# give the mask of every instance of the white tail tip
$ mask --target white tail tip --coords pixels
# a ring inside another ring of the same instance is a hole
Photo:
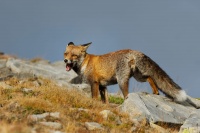
[[[176,101],[179,102],[183,102],[187,100],[187,95],[185,91],[184,90],[180,90],[178,94],[176,94]]]

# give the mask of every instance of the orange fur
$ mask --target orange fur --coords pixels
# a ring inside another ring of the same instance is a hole
[[[149,82],[150,85],[154,94],[159,94],[158,89],[165,93],[168,96],[176,100],[182,99],[180,100],[185,101],[186,97],[181,89],[165,72],[165,71],[160,68],[154,61],[144,54],[138,51],[128,49],[124,50],[121,50],[102,55],[93,55],[86,52],[87,49],[91,43],[86,44],[82,45],[74,45],[71,41],[66,48],[64,55],[64,60],[66,64],[66,70],[68,71],[72,69],[77,73],[82,81],[87,83],[91,85],[92,98],[97,98],[100,90],[102,101],[108,103],[107,90],[106,86],[116,84],[118,83],[121,90],[125,99],[128,94],[128,85],[130,77],[134,77],[137,81],[142,82]]]

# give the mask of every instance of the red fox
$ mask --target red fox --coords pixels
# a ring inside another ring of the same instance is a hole
[[[72,68],[79,76],[83,81],[91,85],[92,98],[98,98],[99,91],[101,96],[102,101],[108,103],[107,89],[106,86],[115,84],[119,83],[118,84],[123,94],[124,98],[126,98],[128,94],[129,79],[133,76],[137,81],[142,82],[149,82],[150,85],[154,94],[159,94],[159,90],[163,92],[167,96],[178,102],[182,102],[187,100],[187,96],[184,90],[169,77],[164,70],[161,69],[158,64],[157,64],[150,58],[144,54],[138,51],[134,50],[127,49],[125,50],[121,50],[102,55],[93,55],[86,52],[87,49],[91,43],[80,45],[75,45],[71,41],[67,46],[64,55],[64,61],[66,64],[66,71],[70,71]]]

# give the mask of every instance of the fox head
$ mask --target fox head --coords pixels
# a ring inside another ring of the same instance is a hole
[[[66,71],[70,71],[71,69],[78,68],[80,66],[84,59],[87,53],[86,52],[87,49],[91,43],[91,42],[86,44],[78,45],[74,45],[73,41],[72,43],[71,41],[66,47],[66,49],[64,53],[64,61],[66,64]]]

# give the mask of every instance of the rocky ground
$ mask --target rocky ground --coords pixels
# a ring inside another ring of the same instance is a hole
[[[136,93],[130,93],[125,101],[121,104],[111,104],[107,105],[103,104],[99,101],[95,101],[90,98],[90,87],[85,84],[79,84],[73,85],[68,82],[77,75],[72,71],[70,72],[65,72],[65,65],[63,61],[51,63],[48,61],[38,58],[30,60],[25,60],[0,53],[0,87],[1,93],[0,102],[0,125],[1,123],[0,132],[35,132],[33,133],[41,132],[50,132],[54,133],[69,132],[160,132],[192,132],[196,133],[200,132],[200,110],[195,108],[188,103],[177,104],[164,96],[159,96],[140,92]],[[199,101],[190,97],[189,97],[196,105],[200,105]]]

